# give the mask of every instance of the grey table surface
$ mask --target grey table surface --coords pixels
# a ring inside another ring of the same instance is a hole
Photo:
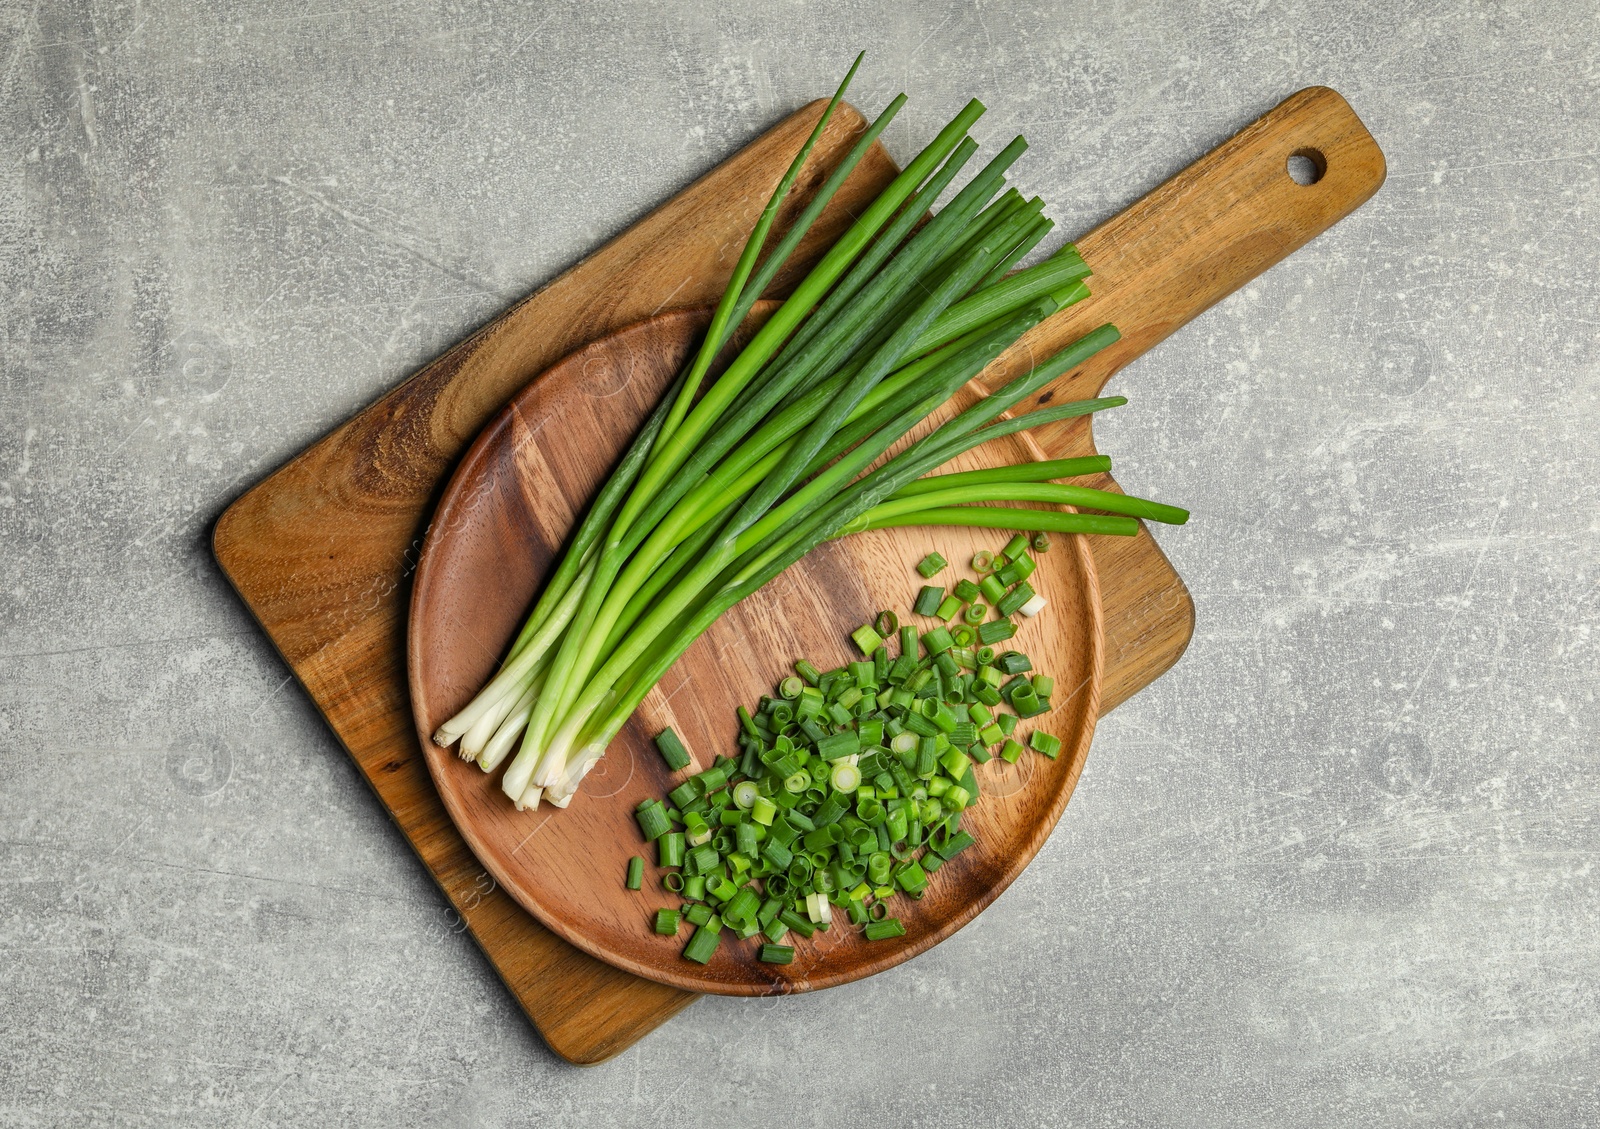
[[[20,1126],[774,1124],[1199,1126],[1600,1124],[1596,655],[1600,293],[1600,20],[1592,3],[1252,3],[636,5],[135,3],[0,3],[0,511],[0,1124]],[[1033,867],[980,919],[938,949],[863,985],[780,1001],[705,1000],[613,1063],[583,1072],[556,1060],[527,1024],[211,563],[209,524],[244,487],[803,102],[828,90],[859,45],[872,47],[854,98],[872,108],[903,88],[912,100],[887,140],[901,158],[970,95],[987,102],[986,143],[1022,129],[1034,147],[1017,172],[1070,233],[1106,216],[1300,86],[1326,82],[1348,96],[1389,155],[1389,183],[1364,209],[1123,372],[1114,386],[1134,400],[1098,432],[1128,489],[1192,506],[1196,520],[1160,539],[1194,592],[1200,626],[1180,666],[1102,723],[1075,802]]]

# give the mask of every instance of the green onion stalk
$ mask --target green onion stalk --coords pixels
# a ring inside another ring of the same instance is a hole
[[[1089,267],[1071,244],[1029,268],[1013,269],[1052,229],[1039,201],[1005,187],[1006,172],[1027,147],[1018,136],[935,211],[933,206],[978,151],[967,132],[985,108],[970,101],[851,224],[718,376],[709,376],[715,359],[844,181],[906,101],[900,94],[865,129],[786,232],[772,240],[774,221],[860,64],[858,57],[763,209],[700,343],[588,508],[495,677],[433,737],[491,772],[505,765],[501,787],[519,808],[568,803],[582,779],[669,667],[717,618],[825,540],[894,525],[950,524],[1018,530],[1134,534],[1140,519],[1181,523],[1188,515],[1175,507],[1055,480],[1103,472],[1109,459],[1057,460],[942,475],[929,473],[984,441],[1123,404],[1118,396],[1011,413],[1012,409],[1119,338],[1114,326],[1102,326],[982,399],[895,455],[887,453],[1041,320],[1088,296]]]

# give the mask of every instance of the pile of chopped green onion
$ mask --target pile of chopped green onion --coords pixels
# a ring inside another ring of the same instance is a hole
[[[1138,517],[1182,521],[1183,511],[1113,493],[1052,482],[1066,474],[1051,462],[923,477],[985,441],[1123,404],[1121,397],[1052,404],[1011,417],[1010,411],[1120,337],[1105,324],[964,410],[894,456],[881,458],[1031,327],[1088,295],[1089,268],[1070,244],[1033,267],[1012,269],[1052,229],[1041,201],[1005,187],[1005,172],[1027,146],[1016,137],[924,224],[924,217],[978,150],[967,131],[985,109],[974,100],[865,208],[721,373],[711,379],[711,365],[826,205],[906,100],[899,95],[866,129],[781,237],[769,238],[782,204],[860,63],[859,57],[763,210],[699,347],[635,437],[574,532],[498,672],[466,707],[437,730],[433,739],[490,772],[506,765],[501,788],[522,810],[546,800],[563,807],[629,717],[680,655],[723,613],[830,537],[894,526],[939,524],[1134,535]],[[1101,514],[989,504],[1014,502],[1086,507]]]
[[[807,938],[830,927],[836,907],[871,941],[905,935],[904,924],[891,910],[896,897],[921,898],[938,869],[977,841],[960,820],[982,795],[976,768],[998,757],[1013,765],[1025,752],[1019,721],[1049,713],[1054,683],[1021,652],[995,648],[1016,631],[1011,614],[1035,614],[1044,606],[1026,580],[1035,567],[1027,549],[1047,550],[1047,533],[1017,536],[998,554],[982,553],[972,563],[981,580],[960,579],[949,594],[934,585],[922,588],[913,612],[937,622],[921,631],[886,610],[851,634],[862,658],[825,673],[803,659],[753,711],[738,708],[740,756],[718,757],[708,770],[683,778],[663,800],[645,799],[634,812],[644,839],[655,844],[661,886],[684,901],[654,913],[655,933],[675,937],[684,922],[695,928],[682,954],[691,961],[709,963],[726,929],[739,938],[763,938],[757,959],[773,964],[793,961],[790,931]],[[670,727],[655,739],[669,770],[680,773],[694,762]],[[1063,748],[1060,738],[1035,728],[1025,746],[1053,760]],[[625,876],[628,889],[642,890],[644,858],[635,855]],[[917,570],[931,580],[948,566],[943,557],[930,553]]]

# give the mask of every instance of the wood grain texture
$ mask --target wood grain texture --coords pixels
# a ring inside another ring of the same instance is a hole
[[[902,528],[859,534],[822,546],[720,618],[670,670],[586,779],[570,808],[518,812],[492,775],[428,740],[493,675],[570,531],[693,347],[710,311],[681,311],[658,316],[591,344],[548,371],[516,397],[468,450],[435,512],[413,588],[409,636],[410,683],[418,737],[446,806],[473,850],[505,891],[563,938],[612,965],[687,990],[737,995],[784,994],[845,984],[899,964],[955,932],[995,899],[1034,857],[1062,813],[1083,767],[1098,712],[1103,650],[1101,606],[1085,538],[1058,536],[1029,581],[1050,603],[1043,615],[1021,620],[1010,646],[1025,652],[1060,684],[1050,712],[1026,723],[1062,738],[1062,755],[976,766],[983,799],[962,821],[978,842],[942,868],[923,899],[898,898],[890,906],[907,931],[894,941],[868,942],[842,926],[808,939],[794,937],[795,960],[786,966],[759,962],[755,942],[725,942],[704,967],[680,956],[686,937],[658,937],[649,926],[655,908],[680,900],[657,884],[655,867],[643,892],[628,891],[620,880],[631,855],[655,856],[641,840],[633,812],[640,801],[663,796],[718,755],[738,755],[736,707],[753,706],[804,656],[829,670],[858,657],[848,634],[886,607],[914,623],[910,608],[923,580],[912,567],[931,549],[958,563],[1008,537],[992,529]],[[1044,457],[1025,434],[986,444],[948,463],[948,471],[1003,465]],[[679,774],[668,771],[650,738],[670,724],[697,759]],[[962,393],[935,421],[976,398]],[[954,568],[939,578],[947,586],[970,570]]]
[[[748,232],[765,197],[820,111],[820,101],[801,110],[479,334],[463,342],[238,499],[215,526],[214,549],[220,565],[548,1044],[569,1061],[594,1064],[621,1051],[696,998],[607,966],[550,934],[495,886],[457,833],[428,777],[411,719],[404,670],[404,619],[409,582],[428,516],[449,468],[474,433],[529,379],[583,343],[672,306],[694,307],[714,301],[733,262],[722,250]],[[1341,97],[1315,87],[1294,96],[1205,159],[1080,242],[1099,272],[1093,306],[1108,307],[1120,279],[1125,300],[1154,288],[1162,272],[1154,243],[1135,256],[1141,222],[1203,232],[1207,241],[1184,252],[1195,273],[1171,272],[1184,298],[1162,304],[1159,329],[1146,330],[1145,348],[1331,225],[1375,191],[1383,176],[1382,154]],[[1193,608],[1187,592],[1152,538],[1090,538],[1101,586],[1106,645],[1102,714],[1176,663],[1193,631]],[[847,198],[825,216],[824,229],[837,232],[844,206],[872,195],[895,171],[876,149],[846,184]],[[1316,143],[1326,146],[1330,164],[1322,195],[1292,184],[1282,172],[1287,153]],[[842,107],[805,176],[812,187],[838,157],[861,118]],[[1045,438],[1052,457],[1083,452],[1090,436],[1067,427]],[[813,243],[795,258],[797,271],[815,259]],[[1092,370],[1084,385],[1104,383],[1108,370]],[[1262,207],[1242,194],[1252,185],[1264,195]],[[1132,356],[1126,343],[1112,353],[1120,365]]]

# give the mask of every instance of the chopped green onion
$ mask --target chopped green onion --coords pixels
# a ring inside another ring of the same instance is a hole
[[[655,743],[663,759],[670,770],[677,771],[689,765],[692,759],[685,747],[672,728],[668,727],[655,736]]]
[[[643,858],[639,856],[634,856],[629,859],[626,875],[626,888],[635,891],[642,889],[644,862]]]
[[[952,594],[946,597],[940,604],[934,613],[936,618],[947,621],[954,617],[961,608],[961,600]]]
[[[748,886],[739,889],[727,901],[723,908],[721,915],[725,922],[735,927],[741,926],[754,919],[761,900],[756,891]]]
[[[635,812],[643,836],[648,841],[653,841],[670,831],[670,821],[665,808],[659,801],[651,799]]]
[[[949,630],[941,626],[933,629],[921,636],[922,645],[930,655],[936,655],[952,647],[954,642]]]
[[[882,646],[884,641],[872,625],[861,625],[852,634],[852,638],[863,654],[871,656]]]
[[[823,761],[831,761],[858,754],[861,750],[860,736],[857,732],[847,730],[842,732],[824,737],[816,743],[817,754]]]
[[[944,597],[944,591],[943,587],[930,585],[922,587],[914,605],[913,609],[916,614],[928,617],[932,617],[937,615]]]
[[[772,943],[762,944],[757,957],[761,962],[776,964],[789,964],[794,960],[794,947]]]
[[[1013,559],[995,575],[1004,584],[1010,585],[1026,579],[1031,576],[1036,567],[1034,560],[1024,552]]]
[[[1053,735],[1036,729],[1029,738],[1029,745],[1036,751],[1051,759],[1057,759],[1062,746],[1061,740]]]
[[[1027,655],[1016,651],[1007,651],[999,657],[996,664],[1003,674],[1014,675],[1033,670],[1031,661]]]
[[[720,944],[721,919],[713,913],[704,924],[697,925],[696,931],[684,949],[683,954],[687,959],[702,964],[708,964]]]
[[[654,927],[655,934],[667,936],[675,936],[678,932],[680,921],[680,913],[675,910],[664,908],[658,910],[655,916]]]
[[[1003,617],[1008,617],[1016,613],[1026,602],[1034,597],[1035,591],[1025,582],[1021,582],[996,603],[996,613]]]
[[[926,579],[930,579],[942,570],[947,567],[947,561],[938,552],[931,552],[920,561],[916,567],[919,574]]]
[[[1010,639],[1016,633],[1016,625],[1009,620],[1002,619],[990,621],[981,625],[977,629],[978,641],[986,645],[990,645]]]
[[[973,557],[971,563],[973,570],[981,576],[986,575],[992,571],[994,562],[993,554],[985,550],[977,552]]]

